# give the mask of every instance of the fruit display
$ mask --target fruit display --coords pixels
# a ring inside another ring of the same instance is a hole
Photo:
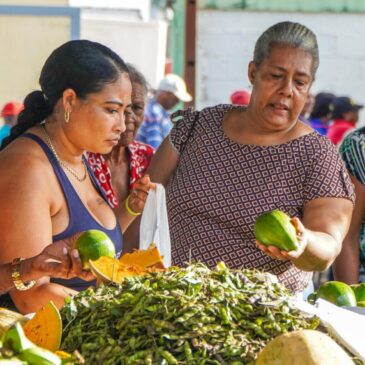
[[[120,285],[107,285],[85,291],[74,297],[62,308],[61,313],[64,323],[63,338],[61,348],[68,352],[79,350],[85,360],[85,364],[207,364],[254,364],[258,353],[269,340],[280,334],[305,328],[315,328],[319,321],[315,318],[304,318],[288,300],[289,293],[283,286],[273,279],[273,275],[262,273],[255,270],[230,270],[220,263],[216,270],[211,270],[202,264],[194,264],[184,268],[173,267],[163,271],[149,273],[143,276],[126,277]]]
[[[319,318],[303,315],[296,307],[290,293],[278,281],[275,275],[247,269],[231,270],[220,262],[214,271],[200,263],[192,264],[184,268],[172,267],[168,269],[163,267],[162,258],[155,246],[151,245],[148,250],[137,250],[118,259],[108,256],[102,256],[95,260],[85,259],[89,267],[103,284],[96,289],[90,288],[67,300],[60,313],[52,302],[41,308],[29,321],[19,314],[7,310],[2,311],[4,319],[3,323],[4,333],[0,342],[0,365],[89,365],[93,364],[118,365],[166,365],[170,364],[183,365],[293,365],[365,365],[358,358],[351,359],[345,351],[325,334],[314,330],[319,324]],[[329,300],[338,305],[354,305],[363,301],[363,285],[350,286],[339,282],[329,282],[322,285],[314,296]]]
[[[289,251],[296,250],[299,245],[297,237],[297,233],[295,228],[291,221],[291,218],[283,212],[279,210],[273,210],[273,211],[262,214],[255,220],[254,227],[254,232],[256,240],[261,243],[268,246],[275,246],[282,250]]]
[[[107,234],[99,230],[89,230],[82,233],[78,238],[75,243],[75,247],[79,252],[81,260],[83,264],[83,268],[86,270],[90,270],[89,260],[96,260],[103,256],[111,257],[114,258],[116,254],[114,245],[113,243]]]
[[[255,365],[331,365],[354,365],[353,361],[341,347],[327,335],[321,332],[313,330],[301,330],[283,334],[270,341],[260,353]]]

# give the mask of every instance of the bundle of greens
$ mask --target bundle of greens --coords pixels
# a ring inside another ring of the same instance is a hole
[[[77,295],[64,306],[61,312],[64,323],[62,348],[70,353],[78,349],[85,359],[85,364],[121,365],[136,364],[206,364],[228,364],[233,365],[254,363],[258,353],[271,338],[283,333],[304,328],[315,328],[318,324],[317,318],[303,318],[297,310],[288,302],[289,292],[270,275],[253,270],[230,270],[220,263],[215,271],[201,264],[195,264],[184,268],[172,268],[165,272],[151,274],[146,276],[127,278],[120,286],[104,286],[94,291],[90,289]]]

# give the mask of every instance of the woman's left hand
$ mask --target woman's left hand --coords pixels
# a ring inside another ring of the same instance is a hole
[[[296,229],[299,246],[296,250],[289,251],[281,250],[275,246],[267,246],[257,241],[256,242],[257,247],[262,251],[269,256],[274,259],[281,260],[293,260],[297,259],[301,256],[305,249],[308,243],[308,233],[303,225],[299,219],[300,218],[294,217],[296,218],[292,218],[291,222]]]
[[[156,184],[151,182],[150,178],[148,174],[146,174],[136,182],[133,189],[131,190],[128,201],[128,205],[133,212],[140,213],[143,211],[148,194],[150,189],[156,189]]]
[[[47,276],[56,278],[69,279],[74,277],[78,277],[84,280],[89,281],[95,279],[94,275],[89,271],[83,270],[81,261],[78,250],[74,249],[75,242],[79,234],[51,244],[44,248],[44,250],[38,255],[30,259],[31,261],[31,271],[38,276]]]

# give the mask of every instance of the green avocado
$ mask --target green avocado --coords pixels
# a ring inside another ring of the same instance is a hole
[[[354,292],[356,299],[357,303],[361,302],[365,302],[365,283],[360,283],[362,284],[357,284],[351,285],[351,287]]]
[[[282,250],[289,251],[296,250],[299,246],[296,229],[291,222],[291,218],[286,214],[279,210],[273,210],[273,211],[264,213],[257,218],[254,224],[254,233],[257,241],[267,246],[275,246]]]
[[[317,292],[317,297],[328,301],[338,306],[356,306],[356,298],[354,293],[351,287],[345,283],[337,281],[330,281],[325,283],[320,286]]]

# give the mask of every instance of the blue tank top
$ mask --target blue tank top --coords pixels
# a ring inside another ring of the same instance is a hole
[[[53,236],[53,242],[55,242],[71,236],[74,234],[91,229],[97,229],[106,233],[115,245],[117,256],[119,256],[122,250],[122,233],[118,222],[116,222],[116,227],[110,230],[105,228],[97,222],[89,212],[83,203],[63,170],[52,152],[45,142],[40,138],[33,134],[27,133],[21,136],[23,137],[27,137],[38,143],[45,153],[49,160],[57,177],[63,191],[68,208],[69,216],[69,222],[68,226],[63,232]],[[92,285],[95,285],[95,281],[91,282],[88,282],[78,278],[68,279],[51,279],[51,282],[57,283],[69,288],[79,291],[85,290]],[[97,180],[86,159],[83,155],[83,159],[92,181],[100,194],[108,204],[108,201],[103,191],[99,187]]]

